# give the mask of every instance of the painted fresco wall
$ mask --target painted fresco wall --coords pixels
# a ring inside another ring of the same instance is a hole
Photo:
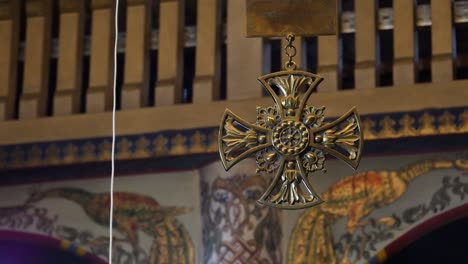
[[[268,187],[269,179],[260,175],[252,174],[256,168],[254,160],[247,160],[240,166],[233,167],[228,173],[224,171],[221,163],[217,162],[206,167],[201,170],[202,199],[204,255],[204,263],[214,264],[219,263],[282,263],[281,243],[284,238],[281,226],[281,210],[262,206],[256,202],[264,190]]]
[[[289,234],[286,251],[288,263],[362,263],[376,255],[380,250],[405,233],[424,221],[441,213],[466,203],[466,194],[468,194],[468,175],[466,175],[468,163],[461,153],[450,154],[404,155],[398,156],[369,158],[363,159],[358,172],[353,174],[346,168],[337,164],[339,162],[330,162],[328,174],[317,176],[315,181],[326,203],[319,207],[289,214],[284,224],[285,232]],[[339,175],[349,175],[344,178]]]
[[[382,249],[414,227],[430,218],[467,203],[468,199],[468,163],[466,153],[455,152],[418,155],[405,155],[378,157],[364,157],[357,173],[335,160],[327,160],[328,173],[311,175],[311,183],[321,192],[326,203],[316,208],[297,211],[284,211],[262,207],[255,202],[270,181],[268,176],[255,174],[255,165],[253,160],[244,161],[227,173],[219,162],[214,162],[198,170],[117,177],[115,184],[115,263],[340,263],[363,263],[372,258]],[[2,187],[0,191],[0,231],[13,230],[36,233],[71,242],[62,244],[65,248],[72,249],[78,254],[88,251],[103,259],[107,257],[108,221],[108,179],[90,179],[85,180]]]
[[[115,263],[197,263],[197,257],[201,256],[201,227],[198,171],[120,177],[115,180],[114,213]],[[68,240],[74,245],[82,247],[105,259],[108,253],[109,195],[109,179],[92,179],[91,180],[56,182],[50,184],[32,185],[2,188],[0,192],[0,229],[20,230],[53,236],[61,240]]]

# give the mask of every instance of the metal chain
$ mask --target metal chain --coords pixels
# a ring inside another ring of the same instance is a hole
[[[288,70],[295,70],[296,68],[296,64],[293,60],[293,58],[296,54],[297,52],[296,48],[293,44],[293,43],[295,39],[295,35],[291,34],[288,34],[286,38],[286,39],[288,43],[284,48],[284,50],[287,56],[288,56],[288,60],[285,64],[285,69]]]

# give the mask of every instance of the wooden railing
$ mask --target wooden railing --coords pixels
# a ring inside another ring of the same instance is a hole
[[[269,51],[277,40],[245,38],[245,0],[201,0],[195,1],[173,0],[169,1],[121,0],[118,66],[118,105],[120,111],[177,104],[206,104],[214,101],[255,99],[266,96],[255,79],[274,68],[271,64],[277,56],[281,60],[281,48],[271,57]],[[51,116],[65,116],[111,111],[113,75],[114,0],[0,0],[0,120],[28,120]],[[369,90],[383,86],[387,89],[394,89],[388,86],[409,86],[428,81],[439,85],[442,90],[455,79],[467,77],[468,63],[468,21],[467,17],[468,1],[433,0],[429,1],[341,0],[339,16],[340,32],[337,36],[322,36],[313,39],[299,38],[297,61],[305,69],[315,69],[326,78],[317,93],[335,92],[339,98],[342,89]],[[196,28],[196,47],[186,47],[187,28]],[[429,57],[422,51],[431,46]],[[302,45],[308,41],[313,45]]]

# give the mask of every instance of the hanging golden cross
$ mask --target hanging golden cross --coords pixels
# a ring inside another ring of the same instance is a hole
[[[259,202],[266,205],[287,209],[297,209],[318,205],[323,201],[308,181],[307,174],[324,169],[325,154],[329,154],[343,160],[356,170],[360,160],[363,143],[360,119],[354,107],[341,117],[330,123],[324,124],[324,107],[310,106],[307,102],[313,90],[319,85],[323,78],[315,74],[297,70],[293,58],[295,54],[293,43],[295,34],[306,35],[330,34],[335,32],[320,27],[300,24],[303,19],[286,20],[293,16],[297,18],[310,16],[311,11],[322,15],[321,25],[334,23],[337,2],[328,0],[247,0],[248,24],[247,31],[249,36],[273,36],[284,35],[284,28],[291,32],[287,37],[288,43],[284,50],[290,59],[285,63],[285,70],[259,77],[259,81],[272,97],[276,105],[264,108],[257,107],[257,123],[252,124],[226,109],[221,122],[218,141],[220,156],[225,169],[228,170],[238,162],[254,154],[258,167],[257,172],[275,173],[274,179],[263,195],[259,198]],[[331,19],[323,20],[328,15]],[[294,15],[290,14],[295,9]]]

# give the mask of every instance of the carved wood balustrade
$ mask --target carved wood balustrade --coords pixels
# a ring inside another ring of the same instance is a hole
[[[256,78],[279,67],[285,59],[281,54],[283,42],[278,39],[245,38],[246,4],[244,0],[153,1],[149,0],[123,0],[119,14],[120,32],[114,37],[113,26],[115,9],[113,0],[0,0],[0,146],[38,142],[110,137],[113,66],[113,39],[118,36],[117,121],[117,135],[122,136],[173,130],[187,130],[216,127],[226,105],[252,121],[256,105],[267,105],[267,100]],[[367,139],[447,133],[468,133],[468,127],[468,34],[467,1],[432,0],[432,6],[425,1],[341,0],[339,6],[339,34],[335,36],[305,37],[299,39],[297,59],[303,69],[316,72],[326,78],[320,88],[311,98],[315,105],[327,105],[327,116],[336,116],[355,104],[364,116]],[[395,120],[393,125],[384,120],[365,119],[371,114],[420,111],[421,116]],[[460,113],[448,119],[442,115],[426,117],[424,109],[462,109]],[[446,130],[439,126],[449,119],[455,128]],[[392,134],[392,127],[398,131]]]

